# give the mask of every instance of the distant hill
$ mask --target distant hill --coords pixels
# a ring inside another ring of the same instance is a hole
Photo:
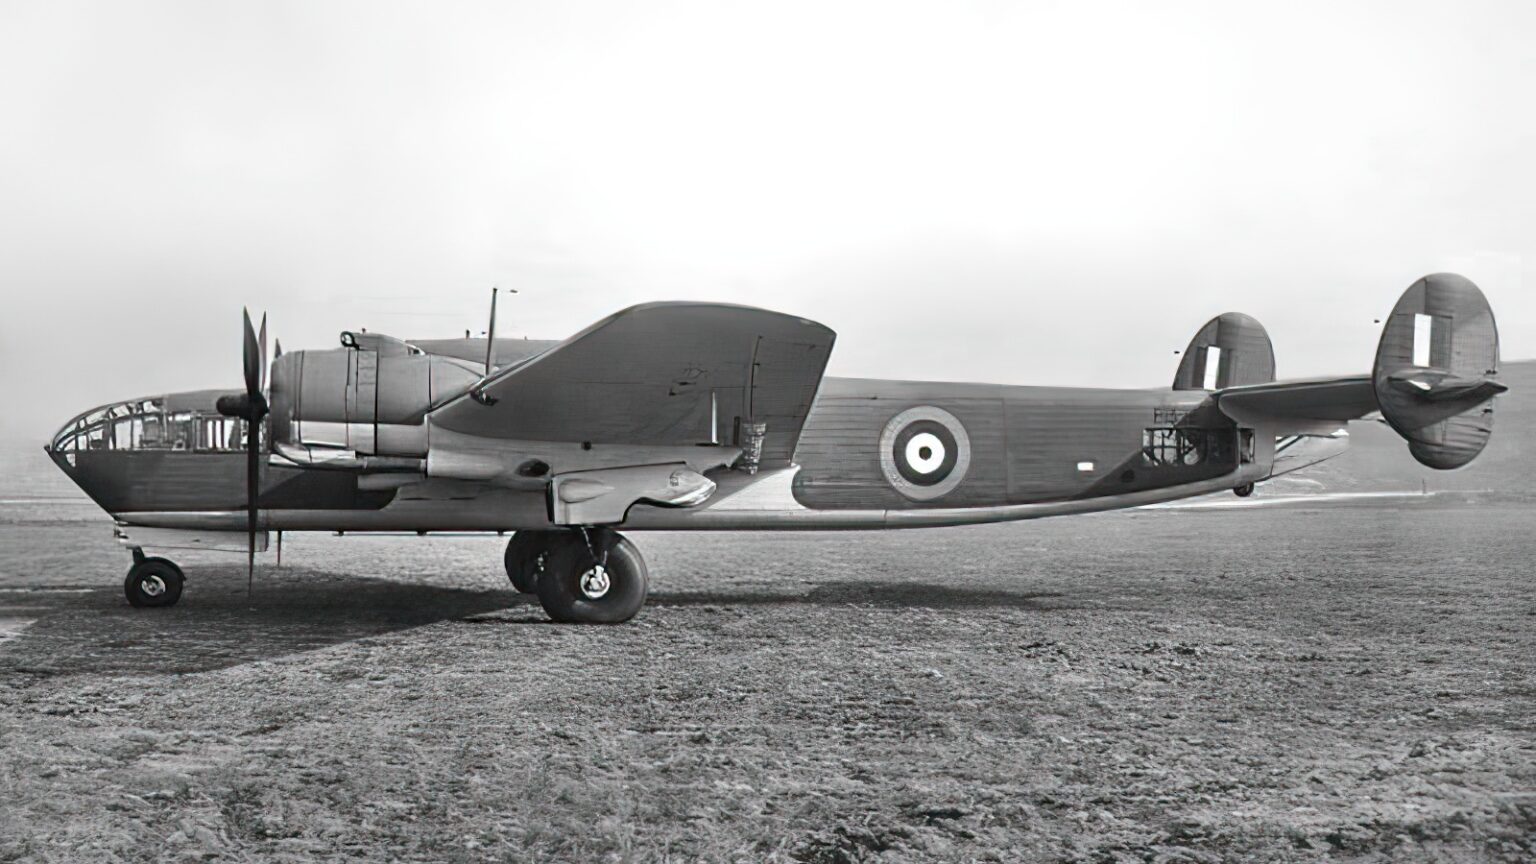
[[[1486,491],[1505,497],[1536,500],[1536,359],[1502,363],[1498,379],[1511,389],[1496,399],[1493,437],[1485,451],[1470,466],[1452,471],[1438,471],[1423,467],[1411,456],[1403,439],[1383,423],[1360,422],[1350,424],[1350,447],[1346,453],[1325,463],[1273,481],[1265,491],[1274,494],[1304,494],[1310,492],[1377,491],[1408,491],[1426,488],[1430,491]]]

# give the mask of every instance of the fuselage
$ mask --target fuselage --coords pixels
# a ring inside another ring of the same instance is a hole
[[[687,509],[635,504],[622,525],[629,529],[862,529],[979,523],[1120,508],[1232,489],[1270,475],[1276,439],[1262,430],[1242,429],[1209,406],[1207,391],[1066,388],[829,378],[823,380],[788,467],[753,473],[728,468],[708,472],[718,489],[705,503]],[[124,524],[199,529],[244,529],[245,484],[240,421],[218,417],[211,406],[217,393],[206,391],[124,403],[78,417],[49,446],[54,461],[103,508]],[[258,521],[266,529],[345,531],[507,531],[550,527],[545,491],[425,476],[329,471],[263,464]]]

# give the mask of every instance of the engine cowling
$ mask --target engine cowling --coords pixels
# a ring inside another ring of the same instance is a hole
[[[271,392],[271,435],[276,446],[342,451],[360,455],[425,457],[428,444],[425,414],[432,406],[467,389],[482,375],[478,366],[464,361],[420,352],[401,342],[374,334],[343,334],[342,349],[297,351],[281,356],[272,365]]]

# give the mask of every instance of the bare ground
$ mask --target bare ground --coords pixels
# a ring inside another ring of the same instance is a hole
[[[1536,856],[1536,531],[1532,507],[1440,507],[1432,504],[1391,508],[1318,507],[1232,512],[1150,511],[970,529],[847,535],[634,535],[653,567],[652,599],[638,621],[617,628],[550,626],[534,602],[507,591],[496,539],[288,537],[285,568],[260,567],[254,598],[246,598],[242,561],[189,557],[187,596],[172,610],[130,610],[119,589],[127,559],[100,522],[0,517],[0,860],[739,861],[1527,861]]]

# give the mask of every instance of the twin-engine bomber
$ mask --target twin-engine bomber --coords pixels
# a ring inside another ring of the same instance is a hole
[[[647,568],[636,546],[617,530],[885,529],[997,522],[1131,507],[1229,490],[1248,496],[1260,482],[1342,453],[1350,420],[1381,419],[1403,436],[1414,459],[1435,469],[1455,469],[1475,459],[1490,437],[1499,354],[1494,316],[1480,289],[1461,275],[1435,274],[1413,283],[1386,318],[1372,371],[1366,375],[1277,382],[1271,340],[1256,319],[1236,313],[1221,314],[1196,332],[1167,390],[1121,390],[824,378],[834,331],[807,319],[744,306],[692,302],[652,303],[627,308],[562,341],[475,339],[406,341],[370,332],[343,332],[339,349],[267,353],[265,317],[258,332],[244,316],[244,390],[186,392],[131,400],[87,411],[65,425],[46,448],[54,462],[116,521],[116,536],[134,553],[124,590],[134,607],[169,607],[183,594],[183,571],[144,550],[206,548],[247,552],[248,569],[276,531],[514,532],[505,551],[505,569],[516,591],[533,594],[556,621],[616,623],[633,618],[647,597]]]

